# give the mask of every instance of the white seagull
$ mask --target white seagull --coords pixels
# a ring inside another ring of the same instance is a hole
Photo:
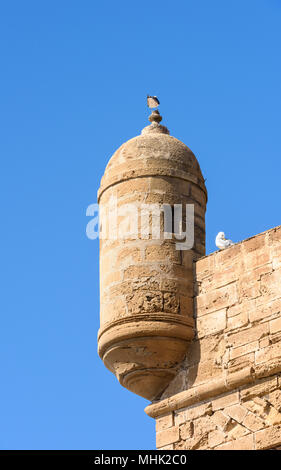
[[[234,243],[230,240],[226,239],[225,236],[224,232],[219,232],[216,237],[215,242],[216,246],[221,250],[227,248],[232,245],[234,245]]]

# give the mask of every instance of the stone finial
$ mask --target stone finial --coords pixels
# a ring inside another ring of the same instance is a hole
[[[158,110],[153,110],[151,114],[148,118],[151,123],[153,122],[160,123],[162,121],[162,117],[159,112]]]
[[[148,118],[151,123],[150,125],[145,127],[142,131],[141,134],[159,133],[168,134],[169,136],[169,131],[167,127],[164,126],[159,124],[162,120],[162,116],[160,114],[158,110],[153,110]]]

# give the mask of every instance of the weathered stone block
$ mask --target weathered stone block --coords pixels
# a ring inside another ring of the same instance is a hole
[[[208,335],[212,335],[224,330],[226,327],[226,308],[221,310],[217,311],[204,316],[197,319],[197,329],[198,339]]]
[[[265,423],[264,422],[261,418],[257,416],[253,413],[249,412],[244,419],[242,423],[247,429],[253,432],[255,432],[265,427]]]
[[[256,450],[269,449],[273,447],[277,446],[281,444],[281,426],[273,426],[275,427],[270,427],[256,432],[255,434]]]
[[[281,409],[281,390],[279,389],[274,391],[268,394],[268,400],[277,411],[280,411]],[[278,386],[274,387],[277,388],[277,387]]]
[[[193,424],[192,422],[188,422],[180,426],[180,438],[184,440],[191,438],[193,434]]]
[[[267,378],[262,380],[258,383],[249,387],[249,386],[245,387],[240,390],[240,398],[242,401],[249,400],[249,399],[254,397],[258,397],[262,395],[265,395],[274,390],[278,387],[278,384],[277,377],[272,378],[274,379],[269,379]]]
[[[236,348],[231,348],[230,351],[230,359],[234,359],[238,357],[243,356],[251,352],[258,350],[259,346],[259,341],[254,341],[252,342]]]
[[[224,431],[231,420],[232,419],[221,411],[216,411],[212,416],[212,420],[217,427],[222,431]]]
[[[166,312],[170,312],[176,314],[178,314],[180,311],[180,306],[179,297],[176,295],[172,293],[164,293],[163,297],[164,299],[164,311]]]
[[[280,317],[271,321],[270,322],[270,333],[275,333],[281,331],[281,315]],[[280,281],[281,283],[281,278]]]
[[[237,288],[235,283],[223,287],[207,293],[199,295],[196,299],[196,311],[198,317],[214,312],[235,304],[238,300]]]
[[[180,440],[179,426],[173,426],[173,427],[161,431],[156,434],[156,445],[159,449],[160,448],[167,445],[172,444]]]
[[[245,327],[248,323],[249,322],[248,318],[248,314],[247,310],[246,310],[235,316],[231,316],[230,318],[227,318],[227,331],[229,331],[243,327]],[[227,314],[228,316],[228,311]]]
[[[214,449],[219,450],[253,450],[254,448],[254,436],[253,434],[249,434],[247,435],[242,437],[238,439],[232,440],[224,444],[219,445]]]
[[[211,431],[208,436],[208,444],[210,448],[213,448],[224,442],[225,438],[225,433],[219,430],[213,430],[215,431]]]
[[[236,347],[244,345],[260,339],[269,334],[269,327],[267,323],[264,323],[253,327],[249,327],[240,331],[236,333],[230,333],[227,338],[228,344],[234,347]]]
[[[229,393],[224,395],[224,396],[216,398],[212,400],[212,407],[214,411],[217,410],[222,410],[228,406],[233,405],[239,403],[239,393],[237,392],[232,392],[234,393]]]
[[[281,358],[281,343],[277,343],[268,346],[258,351],[256,351],[255,356],[255,363],[257,364],[264,363],[273,359],[277,358]]]
[[[156,424],[156,432],[160,432],[164,430],[173,426],[173,413],[169,413],[165,415],[158,418],[157,417]]]
[[[245,407],[239,404],[235,404],[228,407],[224,408],[224,414],[225,414],[233,419],[239,423],[242,423],[248,411],[245,408]]]

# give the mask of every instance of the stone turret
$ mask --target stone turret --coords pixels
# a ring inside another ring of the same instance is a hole
[[[98,352],[106,367],[115,374],[121,384],[129,390],[150,400],[157,398],[175,376],[194,335],[193,304],[193,260],[205,254],[205,215],[207,194],[200,167],[192,151],[184,143],[169,135],[168,129],[160,124],[162,118],[158,111],[153,111],[149,119],[151,124],[143,129],[141,134],[125,143],[114,153],[106,168],[98,194],[98,199],[101,209],[100,276],[100,329],[98,335]],[[190,244],[179,243],[179,237],[174,228],[168,231],[164,215],[168,214],[175,223],[176,205],[182,205],[184,226],[192,239]],[[185,214],[193,214],[194,207],[194,225]],[[192,208],[189,212],[184,211],[186,207]]]

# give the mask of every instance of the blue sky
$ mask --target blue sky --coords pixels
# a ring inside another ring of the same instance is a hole
[[[207,253],[215,250],[214,237],[221,229],[236,242],[280,224],[280,208],[281,140],[280,136],[281,72],[280,54],[281,38],[281,0],[195,0],[150,2],[114,1],[12,1],[0,3],[0,39],[1,75],[0,98],[1,212],[2,220],[1,241],[0,414],[0,449],[155,449],[154,421],[142,411],[148,402],[122,388],[98,358],[96,339],[99,321],[98,242],[86,239],[86,207],[96,201],[96,193],[107,161],[120,144],[139,133],[147,123],[146,93],[155,94],[160,98],[163,123],[169,127],[171,134],[184,141],[196,154],[205,177],[209,196],[207,215]]]

